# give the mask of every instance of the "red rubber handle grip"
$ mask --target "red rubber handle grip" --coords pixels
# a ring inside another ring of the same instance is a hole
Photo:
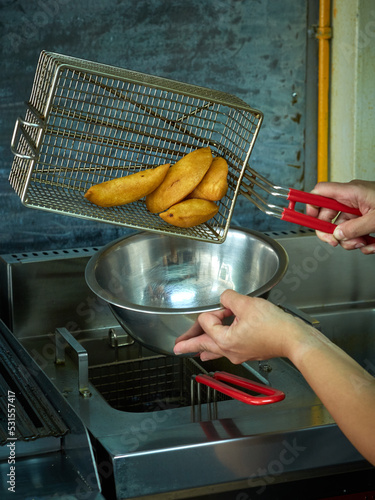
[[[289,208],[284,208],[280,219],[290,222],[306,227],[328,233],[332,234],[337,226],[335,224],[298,212],[293,209]],[[375,237],[368,235],[365,236],[361,236],[365,239],[366,245],[375,244]]]
[[[360,216],[362,215],[358,208],[350,207],[335,200],[334,199],[319,195],[298,190],[291,188],[287,197],[288,200],[296,202],[300,202],[305,203],[324,208],[328,208],[333,210]]]

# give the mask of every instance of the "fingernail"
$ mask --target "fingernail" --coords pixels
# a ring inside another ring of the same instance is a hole
[[[357,249],[364,247],[366,245],[363,243],[357,243],[354,248]]]
[[[343,234],[342,230],[338,227],[336,227],[333,233],[333,237],[334,236],[336,240],[345,240],[344,234]]]

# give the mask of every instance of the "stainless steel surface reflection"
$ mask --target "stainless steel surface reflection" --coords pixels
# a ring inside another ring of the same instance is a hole
[[[194,240],[187,241],[178,237],[141,233],[128,236],[108,245],[91,258],[86,269],[86,280],[93,292],[108,303],[118,321],[131,336],[147,347],[163,354],[173,354],[173,348],[176,338],[192,326],[201,312],[220,309],[220,296],[225,289],[233,289],[243,294],[258,296],[263,295],[279,282],[285,273],[288,262],[287,254],[281,245],[265,235],[252,231],[235,229],[231,229],[225,242],[220,245]]]

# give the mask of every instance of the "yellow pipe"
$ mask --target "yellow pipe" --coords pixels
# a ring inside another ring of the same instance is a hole
[[[329,42],[331,35],[330,18],[331,4],[330,0],[320,0],[319,11],[319,25],[317,29],[316,36],[319,42],[318,97],[318,110],[317,155],[317,178],[318,182],[324,181],[328,181],[328,144],[329,122],[329,94],[330,52]]]

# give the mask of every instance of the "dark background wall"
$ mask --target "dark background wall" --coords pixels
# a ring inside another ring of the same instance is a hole
[[[9,147],[16,117],[25,115],[24,101],[28,101],[39,55],[43,49],[195,84],[235,94],[252,106],[263,111],[265,118],[251,158],[252,167],[271,179],[274,184],[308,190],[315,184],[316,82],[317,41],[311,36],[311,27],[317,20],[318,0],[13,0],[0,0],[0,37],[1,59],[0,111],[0,253],[78,247],[104,244],[126,233],[124,228],[49,213],[24,207],[9,185],[8,178],[13,158]],[[240,195],[231,223],[263,231],[290,229],[290,225],[262,213]]]

